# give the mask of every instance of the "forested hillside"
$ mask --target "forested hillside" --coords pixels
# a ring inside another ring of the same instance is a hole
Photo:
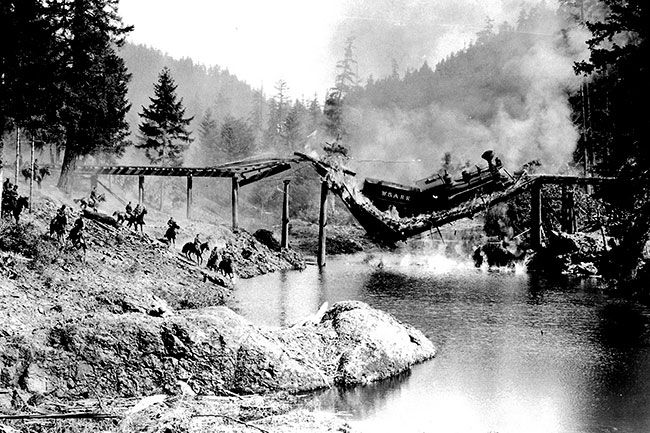
[[[357,167],[375,174],[387,170],[382,161],[404,160],[404,170],[391,170],[391,175],[400,180],[426,174],[439,166],[444,153],[450,153],[454,164],[475,163],[484,149],[492,148],[501,154],[508,165],[517,166],[537,158],[546,165],[548,170],[562,170],[571,162],[579,132],[574,123],[568,96],[579,88],[580,79],[573,70],[574,63],[586,55],[586,32],[576,27],[568,16],[542,5],[520,13],[517,23],[494,24],[490,20],[473,43],[432,66],[425,61],[420,67],[403,71],[396,65],[392,75],[378,79],[371,78],[348,93],[343,108],[346,139],[354,158],[380,160],[373,165],[367,161]]]
[[[191,129],[196,130],[204,112],[208,108],[212,109],[216,119],[220,121],[228,114],[236,116],[248,116],[251,111],[254,97],[254,91],[250,85],[240,80],[226,69],[217,66],[209,67],[199,64],[188,58],[176,59],[156,49],[142,45],[127,43],[119,52],[132,76],[129,85],[128,97],[132,104],[131,109],[127,117],[132,131],[136,131],[139,120],[138,113],[142,111],[142,106],[149,104],[149,99],[153,94],[153,84],[156,80],[163,67],[168,67],[178,87],[178,95],[182,97],[187,114],[195,117]]]

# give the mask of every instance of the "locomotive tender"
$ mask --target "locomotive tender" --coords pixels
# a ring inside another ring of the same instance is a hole
[[[487,161],[487,166],[478,166],[472,170],[463,170],[460,177],[454,179],[447,173],[441,175],[437,173],[415,182],[413,186],[375,179],[365,179],[361,192],[381,211],[396,210],[401,217],[414,216],[425,213],[448,209],[482,194],[503,190],[513,183],[513,179],[503,167],[499,158],[495,158],[492,149],[483,153],[481,157]]]

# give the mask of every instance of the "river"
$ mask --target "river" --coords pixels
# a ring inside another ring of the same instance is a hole
[[[322,303],[351,299],[360,300],[387,312],[423,331],[437,346],[439,353],[434,360],[415,366],[409,374],[373,385],[346,390],[328,390],[315,397],[318,406],[347,418],[352,426],[367,432],[497,432],[501,433],[556,432],[650,432],[650,309],[612,297],[598,280],[568,279],[550,279],[522,272],[489,272],[439,256],[389,255],[373,256],[359,255],[330,259],[322,272],[312,265],[302,272],[283,272],[237,282],[230,306],[254,322],[267,325],[291,324],[316,311]]]

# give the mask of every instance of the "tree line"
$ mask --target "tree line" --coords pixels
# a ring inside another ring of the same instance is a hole
[[[0,26],[13,43],[3,43],[0,49],[0,130],[3,138],[8,131],[15,131],[18,141],[22,134],[39,143],[54,143],[63,153],[62,169],[58,185],[66,190],[72,172],[79,157],[102,154],[118,157],[124,152],[129,132],[125,117],[130,107],[127,97],[129,74],[116,50],[124,44],[124,37],[133,29],[123,24],[117,12],[118,0],[8,0],[0,5]]]

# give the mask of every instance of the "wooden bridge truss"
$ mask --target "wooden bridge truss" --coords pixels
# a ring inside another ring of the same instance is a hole
[[[191,216],[192,210],[192,198],[193,178],[230,178],[232,183],[231,205],[232,203],[232,226],[235,231],[238,227],[238,206],[239,188],[269,177],[286,171],[292,168],[292,164],[303,160],[297,156],[289,158],[258,158],[232,162],[211,167],[167,167],[145,166],[80,166],[75,169],[75,174],[90,176],[93,186],[97,184],[99,175],[139,176],[138,189],[138,202],[142,203],[144,199],[145,177],[150,176],[175,177],[185,177],[187,182],[186,205],[186,213],[188,220]],[[285,195],[288,194],[288,184],[285,188]]]
[[[350,211],[369,234],[390,242],[404,240],[457,220],[482,212],[494,205],[526,192],[531,192],[531,242],[534,247],[540,247],[542,240],[542,221],[543,185],[563,185],[563,216],[568,214],[566,230],[571,232],[573,193],[564,187],[578,185],[603,185],[617,182],[617,178],[561,175],[523,175],[512,185],[503,191],[482,195],[453,208],[408,218],[393,218],[379,210],[356,190],[350,180],[356,173],[344,168],[334,167],[324,162],[297,152],[293,158],[259,158],[233,162],[211,167],[164,167],[142,166],[84,166],[76,168],[75,173],[90,176],[92,184],[97,184],[99,175],[139,176],[138,199],[141,204],[144,198],[144,180],[146,176],[187,177],[187,217],[191,218],[192,200],[192,181],[195,177],[218,178],[232,178],[232,230],[238,229],[238,205],[239,187],[244,186],[291,169],[293,164],[304,162],[312,164],[322,179],[320,201],[318,256],[319,267],[325,265],[325,257],[328,192],[339,195]],[[282,247],[288,246],[288,230],[289,216],[288,195],[289,181],[285,179],[282,222]]]

